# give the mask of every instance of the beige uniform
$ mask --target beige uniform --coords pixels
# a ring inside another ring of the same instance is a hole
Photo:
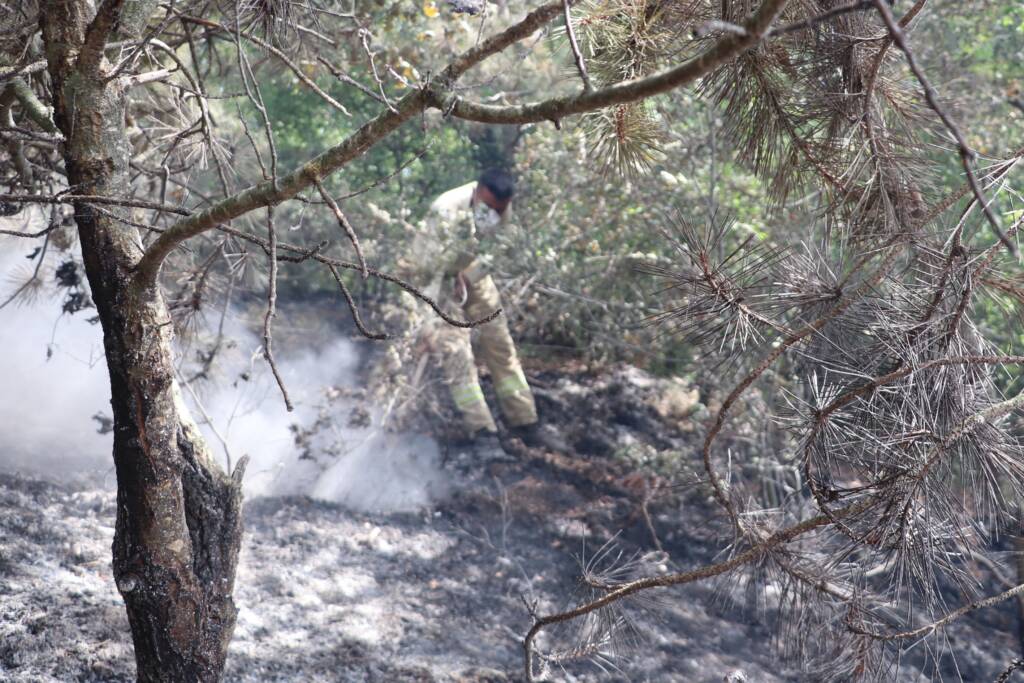
[[[501,306],[500,294],[492,278],[487,272],[486,237],[477,234],[471,204],[476,181],[444,193],[434,201],[415,238],[409,256],[403,260],[407,273],[449,312],[470,320],[483,318]],[[537,417],[534,400],[517,355],[505,316],[501,315],[494,320],[472,330],[452,326],[439,319],[430,320],[422,326],[420,334],[425,344],[441,367],[445,382],[469,434],[479,430],[496,431],[496,426],[480,385],[474,350],[490,370],[499,404],[508,424],[513,427],[536,423]],[[465,301],[456,300],[456,278],[460,272],[465,288]]]

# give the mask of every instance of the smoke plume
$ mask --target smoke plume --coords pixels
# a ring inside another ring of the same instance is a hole
[[[296,349],[278,343],[277,360],[297,409],[288,414],[260,352],[260,341],[239,318],[227,318],[224,337],[230,341],[218,356],[209,381],[192,383],[182,392],[217,459],[234,463],[243,455],[251,457],[244,484],[247,496],[306,495],[367,511],[412,510],[429,504],[445,493],[437,444],[425,435],[392,433],[380,428],[374,406],[359,406],[369,419],[351,425],[348,416],[355,404],[347,395],[355,395],[359,354],[352,343],[340,337]],[[49,252],[38,277],[42,285],[33,296],[23,296],[0,311],[0,469],[21,471],[60,480],[87,477],[113,487],[112,440],[109,430],[109,384],[104,360],[100,325],[89,321],[96,311],[88,308],[69,315],[61,311],[65,290],[54,289],[55,273],[68,257]],[[30,277],[35,263],[26,258],[40,246],[38,242],[0,237],[0,303]],[[1,227],[21,229],[20,222],[7,222]],[[189,377],[190,366],[183,362],[181,375]],[[297,434],[305,435],[301,447],[295,443]]]

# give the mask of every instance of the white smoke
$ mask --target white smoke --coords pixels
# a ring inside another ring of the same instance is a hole
[[[87,321],[89,311],[70,316],[61,314],[60,302],[52,297],[41,297],[34,305],[11,303],[0,311],[0,467],[21,469],[35,474],[59,474],[62,478],[72,473],[103,472],[111,469],[111,434],[101,435],[92,416],[100,411],[110,415],[108,380],[103,355],[101,330]],[[21,280],[31,274],[26,258],[39,244],[12,239],[0,240],[0,303],[7,299]],[[40,275],[52,283],[52,260],[47,258],[48,267]]]
[[[377,411],[367,405],[371,426],[350,426],[347,418],[355,399],[326,400],[355,389],[359,354],[348,339],[329,339],[321,346],[299,350],[278,342],[277,361],[297,410],[288,414],[272,376],[260,354],[260,341],[239,319],[228,318],[225,328],[226,347],[218,356],[211,382],[192,382],[193,390],[182,391],[215,456],[235,463],[243,454],[251,457],[244,484],[246,496],[303,494],[367,511],[413,510],[430,504],[446,492],[437,443],[423,435],[390,433],[376,426]],[[108,487],[113,485],[110,433],[100,435],[94,415],[110,416],[109,391],[100,326],[86,321],[95,313],[91,308],[73,315],[61,314],[60,300],[53,295],[53,271],[63,257],[50,255],[41,273],[47,294],[34,301],[8,305],[0,312],[0,469],[23,471],[58,479],[100,474]],[[0,237],[0,303],[31,273],[28,257],[39,243]],[[318,427],[306,450],[296,447],[293,425],[303,429],[316,423]],[[21,229],[20,224],[0,220],[0,228]],[[304,450],[314,457],[300,458]],[[188,363],[181,370],[188,377]]]
[[[261,355],[261,341],[238,320],[227,320],[225,335],[233,344],[219,354],[217,379],[207,384],[211,396],[200,391],[194,417],[206,435],[213,453],[236,460],[243,454],[250,457],[245,480],[247,495],[306,495],[369,511],[413,510],[430,504],[445,493],[445,478],[440,470],[440,454],[436,441],[423,435],[390,432],[379,427],[377,411],[371,406],[360,406],[356,399],[343,396],[357,394],[356,381],[360,352],[347,339],[335,339],[314,350],[296,351],[279,342],[276,361],[296,410],[288,414],[275,381]],[[349,425],[349,412],[356,406],[368,409],[369,426]],[[292,426],[311,429],[306,448],[297,448]],[[186,392],[186,399],[194,404],[195,397]]]

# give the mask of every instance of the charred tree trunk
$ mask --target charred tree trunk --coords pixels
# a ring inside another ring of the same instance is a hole
[[[74,207],[85,269],[104,334],[105,353],[110,378],[118,500],[113,556],[114,576],[126,606],[134,643],[139,681],[219,681],[236,618],[232,595],[240,539],[241,467],[232,478],[217,467],[191,419],[175,383],[171,352],[172,322],[158,285],[140,286],[132,277],[143,250],[139,232],[116,217],[130,218],[125,208],[78,204]],[[91,4],[82,0],[51,0],[45,4],[42,26],[54,96],[54,119],[65,137],[65,161],[69,185],[85,195],[123,196],[129,186],[129,143],[126,131],[126,93],[121,80],[104,78],[108,68],[101,42],[98,55],[89,56]]]

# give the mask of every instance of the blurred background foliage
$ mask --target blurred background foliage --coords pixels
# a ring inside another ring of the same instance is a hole
[[[670,236],[678,215],[698,224],[718,215],[736,221],[729,238],[736,244],[753,234],[755,239],[782,246],[805,240],[822,243],[824,202],[816,191],[788,196],[781,206],[771,198],[766,184],[741,162],[725,131],[723,108],[690,88],[644,103],[640,162],[608,165],[609,151],[594,147],[594,117],[563,121],[561,125],[487,126],[448,119],[436,112],[409,124],[330,181],[335,196],[366,190],[341,204],[358,231],[370,263],[387,271],[405,248],[410,229],[440,192],[470,181],[489,165],[511,168],[520,179],[514,223],[495,258],[497,279],[504,290],[506,310],[525,356],[578,359],[589,363],[625,360],[658,372],[699,372],[702,365],[685,342],[646,326],[646,318],[667,308],[659,283],[635,269],[641,263],[672,261]],[[275,130],[280,165],[289,168],[346,136],[382,109],[380,96],[397,97],[489,31],[489,19],[454,9],[471,3],[356,1],[356,13],[367,18],[364,32],[352,30],[347,44],[338,42],[351,64],[367,62],[370,51],[379,81],[377,92],[363,92],[340,81],[324,65],[303,56],[301,41],[282,46],[309,77],[352,112],[350,117],[326,106],[289,72],[252,56]],[[982,166],[1024,145],[1024,6],[1016,1],[990,0],[968,3],[934,0],[919,19],[912,40],[917,55],[982,158]],[[577,88],[579,81],[563,30],[524,42],[468,75],[461,84],[475,99],[499,103],[528,100]],[[989,298],[975,317],[991,341],[1008,350],[1024,348],[1024,331],[1012,296]],[[328,211],[294,202],[280,210],[289,229],[302,232],[303,243],[326,238],[344,252],[349,249]],[[578,4],[583,48],[593,62],[592,76],[644,73],[660,63],[655,49],[631,63],[602,64],[601,45],[588,44],[587,22],[600,17],[601,0]],[[292,268],[282,270],[283,297],[312,298],[336,286],[312,269]],[[962,185],[963,175],[954,151],[937,147],[927,152],[940,162],[938,197]],[[380,303],[397,294],[390,289],[351,279],[370,318]],[[1022,183],[1013,177],[999,208],[1005,214],[1019,210],[1013,189]],[[521,12],[517,2],[490,5],[488,18]],[[979,245],[991,238],[977,217],[970,237]],[[248,127],[258,129],[259,117],[248,111]]]

